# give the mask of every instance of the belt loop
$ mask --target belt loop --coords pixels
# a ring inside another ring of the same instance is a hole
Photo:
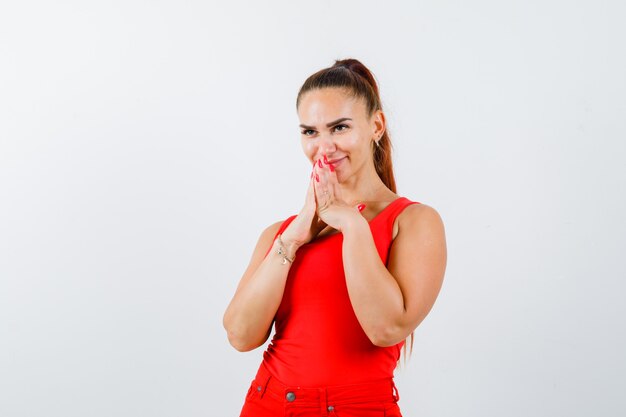
[[[263,397],[267,389],[268,384],[270,380],[273,377],[270,375],[264,375],[264,377],[259,381],[258,382],[258,388],[260,388],[260,398],[264,398]]]
[[[327,416],[328,414],[327,393],[326,388],[319,388],[320,399],[321,415],[323,416]]]
[[[397,388],[393,379],[392,380],[393,396],[396,402],[398,402],[400,398],[398,389]]]

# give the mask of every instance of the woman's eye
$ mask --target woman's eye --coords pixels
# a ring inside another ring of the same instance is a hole
[[[340,124],[335,126],[334,129],[343,128],[338,131],[341,131],[345,130],[350,127],[349,126],[344,124]],[[315,132],[315,131],[311,129],[308,129],[301,131],[301,133],[306,136],[312,136],[307,133],[309,132]]]

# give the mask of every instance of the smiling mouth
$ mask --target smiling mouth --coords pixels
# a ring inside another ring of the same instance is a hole
[[[343,158],[339,158],[334,160],[330,160],[329,163],[335,165],[340,162],[344,160],[347,157],[341,157]]]

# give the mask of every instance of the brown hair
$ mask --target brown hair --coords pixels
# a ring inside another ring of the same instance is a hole
[[[382,110],[378,87],[373,75],[361,62],[355,59],[345,59],[343,60],[336,60],[333,66],[320,70],[306,79],[298,94],[296,102],[296,109],[298,108],[303,95],[311,90],[327,88],[340,88],[345,89],[349,96],[364,99],[367,117],[371,117],[376,110]],[[379,146],[374,146],[373,160],[377,173],[385,185],[395,193],[396,187],[393,171],[391,152],[392,148],[387,128],[379,141]]]
[[[350,97],[364,99],[367,117],[371,117],[376,110],[382,110],[382,106],[377,83],[372,73],[358,59],[350,59],[336,60],[333,66],[318,71],[307,78],[298,93],[296,101],[296,110],[304,94],[312,90],[327,88],[343,88]],[[386,128],[377,146],[373,145],[373,159],[376,171],[383,182],[392,192],[397,193],[392,163],[392,145]],[[410,353],[412,353],[413,348],[414,332],[411,332]],[[406,342],[404,348],[404,357],[406,362]]]

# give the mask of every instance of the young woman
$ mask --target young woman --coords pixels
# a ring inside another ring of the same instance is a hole
[[[364,417],[401,416],[393,374],[406,339],[414,330],[431,310],[442,284],[447,258],[444,226],[436,209],[397,195],[392,167],[390,140],[376,82],[370,71],[356,59],[345,59],[313,74],[305,81],[297,97],[296,107],[300,121],[302,149],[313,167],[303,209],[297,214],[271,225],[261,234],[249,264],[224,315],[223,322],[230,343],[239,351],[249,351],[266,343],[274,323],[276,332],[250,385],[240,417],[317,416]]]

